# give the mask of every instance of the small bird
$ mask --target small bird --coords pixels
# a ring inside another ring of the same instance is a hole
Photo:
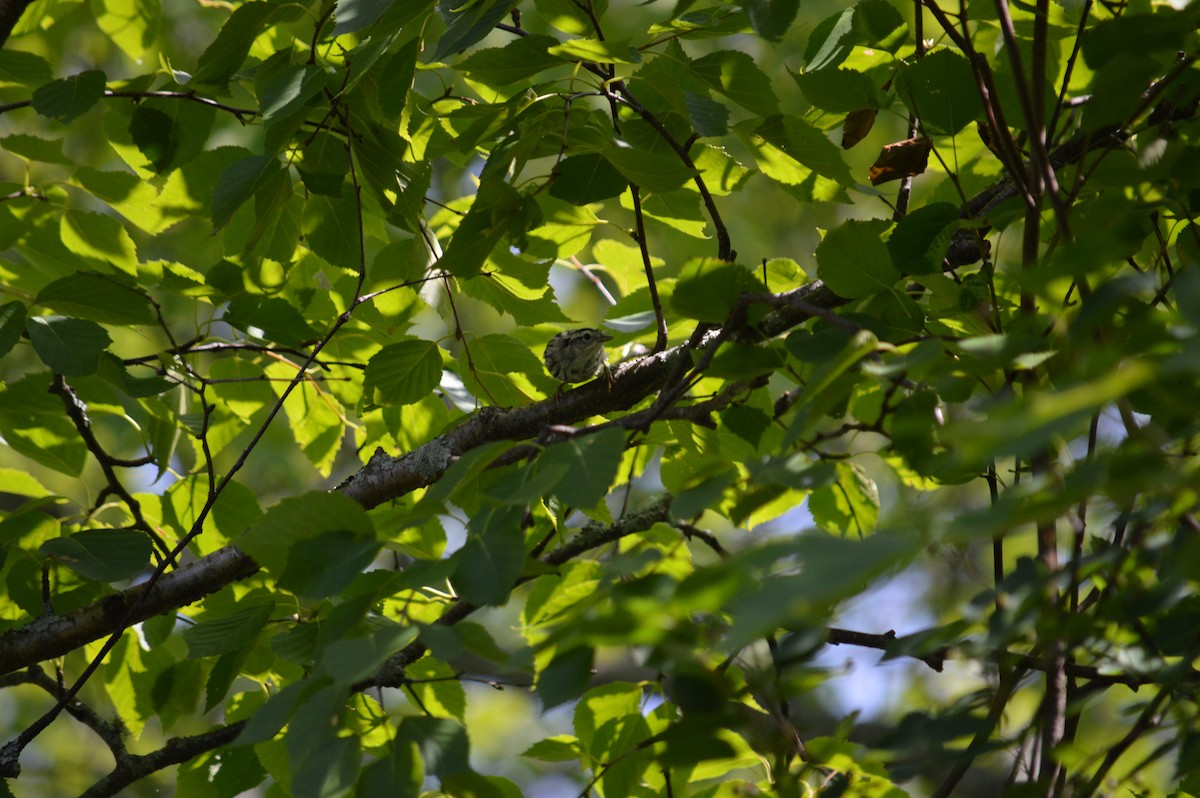
[[[562,332],[551,338],[544,351],[544,363],[550,374],[564,383],[573,383],[584,382],[602,373],[608,378],[610,374],[607,354],[604,349],[604,343],[613,340],[611,336],[592,328],[582,328]]]

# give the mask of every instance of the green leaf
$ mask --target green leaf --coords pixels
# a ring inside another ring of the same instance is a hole
[[[502,165],[506,169],[507,157],[494,152],[488,163],[498,166],[495,170],[485,169],[473,203],[461,221],[439,264],[442,268],[459,277],[467,277],[477,274],[488,256],[504,236],[511,220],[520,216],[524,202],[520,194],[498,173]]]
[[[267,82],[260,94],[260,115],[263,122],[267,123],[291,116],[303,107],[325,87],[325,72],[318,66],[311,64],[283,68]]]
[[[783,626],[794,628],[804,621],[821,623],[835,604],[865,590],[874,580],[909,563],[921,548],[915,539],[896,530],[897,534],[876,534],[861,539],[812,531],[778,542],[798,564],[798,572],[781,572],[753,580],[748,588],[727,603],[723,609],[730,614],[733,632],[728,639],[729,645],[745,645]],[[735,557],[725,567],[751,571],[755,570],[750,562]],[[760,551],[747,557],[761,556],[766,552]]]
[[[77,477],[89,455],[85,445],[71,421],[64,416],[61,399],[50,393],[51,375],[43,371],[5,382],[0,393],[0,434],[12,450],[29,458],[34,462],[68,476]]]
[[[32,107],[41,115],[55,119],[64,124],[69,123],[87,111],[103,96],[106,83],[106,74],[99,70],[87,70],[71,77],[52,81],[41,86],[32,93]]]
[[[804,57],[808,71],[819,71],[835,67],[847,58],[855,41],[853,34],[854,8],[847,8],[819,22],[809,37],[806,51]]]
[[[832,388],[860,361],[878,347],[879,341],[873,334],[865,330],[861,330],[850,337],[839,331],[835,334],[841,345],[836,351],[821,359],[806,382],[794,406],[798,410],[785,436],[788,442],[794,441],[813,421],[813,416],[826,408],[820,407],[822,400],[828,400]],[[789,346],[793,337],[789,336]]]
[[[156,673],[150,690],[151,706],[165,730],[169,730],[183,718],[194,715],[197,711],[204,683],[202,663],[184,660],[177,662],[171,662]]]
[[[353,541],[375,541],[374,526],[361,505],[336,492],[313,492],[285,499],[267,511],[265,515],[245,531],[238,540],[238,546],[275,575],[286,573],[292,548],[300,542],[317,539],[328,533],[345,533]]]
[[[683,164],[675,157],[664,157],[663,153],[646,149],[619,140],[608,144],[604,151],[604,158],[626,179],[644,189],[656,192],[668,192],[679,187],[695,177],[696,172]]]
[[[827,531],[845,536],[852,535],[864,537],[874,532],[878,521],[880,506],[879,492],[874,482],[868,478],[863,470],[855,464],[843,461],[835,464],[838,478],[836,483],[813,490],[809,500],[809,508],[817,524]]]
[[[849,69],[837,68],[791,74],[810,103],[823,110],[835,113],[844,113],[865,109],[877,109],[883,107],[879,91],[870,77],[864,73]]]
[[[349,530],[334,529],[296,540],[291,544],[284,569],[277,577],[278,586],[293,593],[302,599],[310,601],[334,596],[347,588],[374,560],[381,546],[378,540],[362,537],[362,530]]]
[[[450,717],[464,723],[466,719],[467,695],[459,679],[460,673],[453,668],[431,656],[426,656],[407,668],[405,672],[413,681],[413,693],[418,703],[426,707],[427,712],[437,717]],[[421,634],[423,639],[429,627],[425,627]]]
[[[642,198],[642,212],[646,217],[692,237],[700,239],[708,239],[707,221],[699,199],[694,192],[681,189],[664,194],[654,193]],[[621,196],[621,207],[632,210],[629,192]]]
[[[424,768],[416,752],[416,746],[411,742],[392,739],[384,753],[373,762],[363,767],[355,794],[361,798],[408,798],[419,795],[424,776]]]
[[[436,344],[428,341],[412,339],[386,345],[368,361],[365,373],[363,391],[372,403],[387,405],[400,405],[416,403],[436,388],[441,380],[441,358]]]
[[[590,647],[576,646],[565,651],[556,653],[553,659],[538,673],[535,690],[543,709],[547,710],[578,698],[587,690],[591,682],[595,651]],[[538,758],[545,758],[543,754],[551,752],[545,746],[537,753],[533,753],[537,744],[523,755]],[[552,752],[560,754],[566,753],[562,747],[555,747]],[[574,750],[574,755],[568,758],[576,758],[580,753],[569,745],[566,750]]]
[[[342,196],[345,179],[349,169],[349,160],[345,143],[334,135],[321,131],[305,142],[302,149],[303,157],[297,168],[306,188],[313,193],[334,197]]]
[[[90,0],[91,12],[97,24],[121,49],[132,61],[140,62],[148,50],[154,48],[154,40],[160,33],[162,18],[161,4],[159,0]]]
[[[960,213],[957,207],[949,203],[931,203],[909,212],[897,224],[887,242],[887,248],[894,266],[903,274],[924,274],[941,272],[943,262],[953,234],[958,228]]]
[[[73,276],[61,278],[44,287],[37,295],[36,303],[59,313],[103,323],[122,325],[150,325],[156,323],[157,318],[147,296],[138,288],[125,285],[122,281],[92,272],[80,272]]]
[[[26,329],[34,349],[41,360],[55,372],[68,376],[86,376],[96,372],[101,354],[112,341],[102,326],[90,321],[58,316],[37,316],[26,319]]]
[[[864,297],[890,288],[900,279],[900,275],[893,266],[888,249],[881,239],[882,234],[892,225],[888,220],[848,220],[838,227],[828,232],[817,249],[818,276],[836,293],[847,298]]]
[[[145,569],[148,565],[153,548],[150,538],[138,531],[121,529],[105,530],[88,530],[68,536],[51,539],[42,544],[40,551],[60,562],[83,577],[104,582],[115,582],[129,579]]]
[[[257,337],[262,337],[287,345],[301,345],[318,337],[316,332],[293,305],[281,298],[245,294],[230,301],[222,320],[230,325]]]
[[[541,740],[535,743],[523,752],[522,756],[542,761],[553,762],[572,761],[578,759],[583,752],[580,748],[578,739],[571,735],[562,734]]]
[[[202,152],[213,127],[217,111],[208,105],[181,101],[177,99],[151,99],[140,102],[133,112],[130,122],[129,131],[132,140],[157,173],[164,174],[192,160]]]
[[[713,259],[703,258],[689,261],[681,271],[670,301],[671,307],[675,312],[688,317],[714,323],[722,323],[727,320],[742,293],[764,292],[765,288],[749,270],[742,266]]]
[[[244,247],[244,251],[285,263],[292,262],[302,231],[302,214],[306,207],[301,196],[294,190],[292,177],[288,171],[281,171],[269,180],[256,194],[254,200],[254,225],[249,237],[243,245],[239,239],[236,243]],[[233,245],[236,236],[232,234],[226,238],[228,245]],[[312,247],[316,252],[316,243],[310,240]],[[309,200],[317,204],[318,198],[314,197]]]
[[[699,79],[713,90],[755,114],[766,117],[779,113],[779,105],[768,79],[748,54],[740,51],[722,50],[704,56],[691,62],[688,69]]]
[[[39,86],[52,80],[53,72],[48,62],[39,55],[29,52],[17,50],[10,48],[0,49],[0,76],[8,81],[27,86]]]
[[[619,723],[635,715],[640,716],[643,697],[641,685],[624,682],[613,682],[590,689],[575,707],[573,718],[573,729],[584,750],[602,758],[603,751],[599,747],[605,744],[604,731],[612,728],[612,723]]]
[[[1083,123],[1085,130],[1094,131],[1109,125],[1123,124],[1127,122],[1132,108],[1136,108],[1138,101],[1148,86],[1162,71],[1153,59],[1139,53],[1121,53],[1113,58],[1105,60],[1104,65],[1096,70],[1091,83],[1089,100],[1083,111]]]
[[[735,126],[734,131],[750,149],[763,173],[786,185],[800,185],[811,179],[812,173],[845,186],[853,186],[855,181],[841,152],[825,134],[804,121],[790,117],[773,117],[752,128],[743,124]]]
[[[442,781],[471,771],[469,763],[469,741],[465,728],[454,720],[422,716],[408,716],[403,719],[397,732],[397,742],[403,741],[420,747],[420,755],[428,773],[438,776]],[[479,795],[483,798],[500,798],[492,795],[472,792],[463,794]]]
[[[463,355],[459,370],[468,390],[481,396],[487,396],[499,404],[510,406],[529,403],[530,398],[522,389],[521,385],[512,379],[511,375],[522,374],[534,380],[542,380],[544,372],[541,361],[530,351],[529,347],[511,336],[498,334],[490,334],[468,342],[470,361]]]
[[[601,155],[594,152],[566,157],[555,168],[554,179],[550,186],[550,195],[576,205],[583,205],[618,196],[628,188],[629,181],[608,161]]]
[[[319,690],[298,707],[290,722],[284,736],[288,758],[293,762],[291,792],[297,798],[324,798],[328,796],[345,795],[356,779],[362,759],[358,738],[336,736],[340,724],[339,719],[345,711],[346,699],[344,686],[332,685]]]
[[[341,195],[337,197],[319,195],[308,198],[304,203],[302,228],[306,243],[315,252],[331,264],[352,270],[358,270],[361,247],[359,240],[357,208],[351,188],[343,183]],[[270,218],[269,210],[265,219]]]
[[[225,88],[231,77],[241,69],[253,42],[263,31],[278,8],[272,4],[263,2],[250,2],[238,6],[224,23],[217,37],[200,56],[196,69],[187,82],[188,87],[194,89],[211,88],[221,90]]]
[[[640,54],[630,44],[630,39],[615,41],[602,41],[595,39],[576,39],[563,42],[547,48],[549,54],[563,59],[596,63],[631,64],[640,63],[641,59]]]
[[[898,92],[907,106],[921,120],[922,126],[929,132],[954,135],[979,117],[983,110],[973,72],[967,59],[951,49],[939,49],[901,68]]]
[[[72,252],[86,259],[105,266],[112,266],[129,275],[136,274],[139,261],[133,240],[117,218],[104,214],[69,210],[62,213],[59,229],[62,243]]]
[[[498,311],[510,315],[520,326],[535,326],[539,324],[566,324],[571,322],[556,303],[550,290],[544,284],[540,291],[532,291],[521,285],[519,280],[511,276],[510,269],[500,272],[488,272],[462,282],[463,293],[486,303]],[[517,259],[513,255],[496,251],[490,261]]]
[[[468,523],[469,534],[466,543],[454,556],[457,565],[453,582],[459,596],[471,604],[501,606],[508,602],[510,594],[522,571],[525,558],[525,551],[521,525],[523,508],[514,506],[484,507],[472,515]]]
[[[568,505],[581,508],[592,508],[606,496],[615,477],[625,448],[625,435],[621,430],[613,428],[579,438],[572,438],[549,447],[537,460],[540,469],[561,469],[565,475],[553,489],[553,494]]]
[[[370,630],[369,635],[350,637],[334,641],[322,651],[319,663],[320,671],[329,675],[339,684],[349,685],[374,676],[389,657],[416,639],[418,632],[416,627],[387,622]]]
[[[589,747],[589,754],[597,760],[612,763],[605,770],[600,783],[605,795],[633,795],[654,756],[642,743],[652,735],[640,711],[635,710],[612,719],[596,728]],[[586,701],[596,691],[590,691],[582,700]]]
[[[1179,10],[1166,6],[1155,6],[1152,13],[1133,13],[1099,21],[1084,32],[1082,46],[1083,57],[1092,70],[1099,70],[1111,62],[1124,56],[1145,56],[1152,53],[1174,54],[1185,47],[1185,39],[1194,36],[1199,19],[1195,6]]]
[[[571,36],[584,36],[595,33],[588,12],[602,14],[607,10],[608,0],[599,0],[586,9],[571,0],[534,0],[538,17],[556,29]]]
[[[770,374],[780,368],[787,358],[777,349],[766,346],[758,346],[733,342],[724,344],[704,371],[707,376],[733,380],[750,380],[758,376]]]
[[[975,467],[989,457],[1000,455],[1026,457],[1064,438],[1086,432],[1086,420],[1100,408],[1143,387],[1155,378],[1155,367],[1146,361],[1122,360],[1117,366],[1097,378],[1057,390],[1032,391],[1018,402],[1005,402],[992,409],[984,408],[988,423],[984,424],[974,418],[961,420],[947,426],[944,438],[954,443],[954,461],[969,468]]]
[[[470,78],[495,88],[504,88],[524,81],[547,69],[564,64],[562,59],[550,54],[549,49],[558,44],[558,40],[548,36],[535,34],[517,38],[500,48],[481,49],[457,64],[457,68],[467,74]]]
[[[274,600],[257,597],[243,600],[219,613],[205,613],[198,618],[195,624],[184,629],[182,636],[188,647],[188,657],[195,658],[217,656],[242,649],[255,640],[265,627],[276,605]]]
[[[693,716],[694,720],[684,719],[683,723],[673,724],[662,737],[665,749],[659,760],[666,766],[693,766],[698,762],[709,760],[725,760],[734,758],[737,753],[731,745],[721,737],[719,728],[715,728],[704,716]]]
[[[733,467],[724,467],[715,464],[704,468],[692,475],[680,484],[669,486],[677,493],[671,507],[671,516],[676,519],[686,521],[695,519],[706,510],[718,503],[721,497],[738,476]]]
[[[486,37],[498,23],[506,17],[514,4],[514,0],[451,0],[439,4],[439,8],[448,22],[448,26],[438,41],[432,60],[440,61],[451,55],[461,52]]]
[[[24,303],[17,301],[12,301],[0,306],[0,358],[7,354],[20,339],[21,334],[25,328],[27,312]]]
[[[727,134],[729,111],[727,107],[713,100],[705,94],[686,91],[684,95],[684,101],[691,121],[698,135],[705,137],[723,136]]]
[[[333,36],[337,37],[349,33],[355,33],[373,24],[393,4],[388,0],[339,0],[336,5],[334,16],[336,23]]]
[[[891,4],[884,0],[860,0],[857,4],[825,19],[818,23],[809,37],[804,57],[808,70],[813,71],[831,68],[843,62],[850,54],[854,46],[863,45],[881,48],[893,52],[905,42],[907,30],[904,20]]]
[[[221,173],[212,195],[211,215],[214,228],[218,230],[225,226],[232,217],[233,213],[276,175],[282,171],[283,167],[275,157],[266,155],[253,155],[242,159],[229,166]]]
[[[800,7],[800,0],[750,0],[743,5],[752,27],[757,34],[770,41],[775,42],[779,41],[787,31],[795,19]]]
[[[75,162],[63,152],[63,139],[46,139],[24,134],[14,134],[0,138],[0,147],[4,152],[33,161],[39,161],[45,163],[72,164]]]

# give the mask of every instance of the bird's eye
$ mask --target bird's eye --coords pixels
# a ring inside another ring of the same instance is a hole
[[[591,331],[585,331],[582,335],[583,341],[591,341],[593,337]]]

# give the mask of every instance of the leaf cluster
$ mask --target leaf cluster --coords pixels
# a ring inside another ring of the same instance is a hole
[[[43,765],[65,774],[56,794],[114,795],[172,784],[179,795],[231,796],[258,789],[277,796],[520,795],[536,774],[570,773],[581,795],[953,795],[969,772],[998,795],[1196,793],[1197,390],[1200,386],[1197,6],[901,3],[863,0],[821,16],[792,0],[754,0],[627,8],[601,0],[267,0],[179,9],[152,0],[37,3],[0,16],[0,313],[0,688],[39,691],[10,721],[0,771],[17,795]],[[828,705],[831,646],[872,649],[913,664],[887,734]],[[565,392],[540,361],[547,340],[569,326],[599,326],[610,336],[611,376]],[[877,589],[901,573],[921,575],[921,626],[911,629]],[[71,734],[100,739],[116,766],[70,759]],[[482,684],[520,695],[492,717]],[[551,729],[536,707],[570,715]],[[844,628],[865,605],[870,629]]]

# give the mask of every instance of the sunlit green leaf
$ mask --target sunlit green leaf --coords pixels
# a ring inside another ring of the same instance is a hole
[[[184,630],[183,637],[188,646],[188,655],[194,658],[219,655],[238,650],[257,637],[264,628],[275,607],[274,602],[258,599],[239,603],[233,612],[207,613],[199,618],[196,624]]]
[[[17,342],[25,328],[26,314],[26,309],[24,304],[18,301],[12,301],[0,306],[0,358],[7,354]]]
[[[441,359],[435,343],[417,340],[408,340],[387,345],[372,357],[367,365],[364,383],[364,395],[381,404],[411,404],[420,400],[438,385],[441,375]]]
[[[58,312],[103,323],[139,325],[154,324],[157,318],[146,296],[138,288],[124,284],[116,279],[89,272],[81,272],[73,276],[60,279],[46,286],[39,292],[36,303]]]

